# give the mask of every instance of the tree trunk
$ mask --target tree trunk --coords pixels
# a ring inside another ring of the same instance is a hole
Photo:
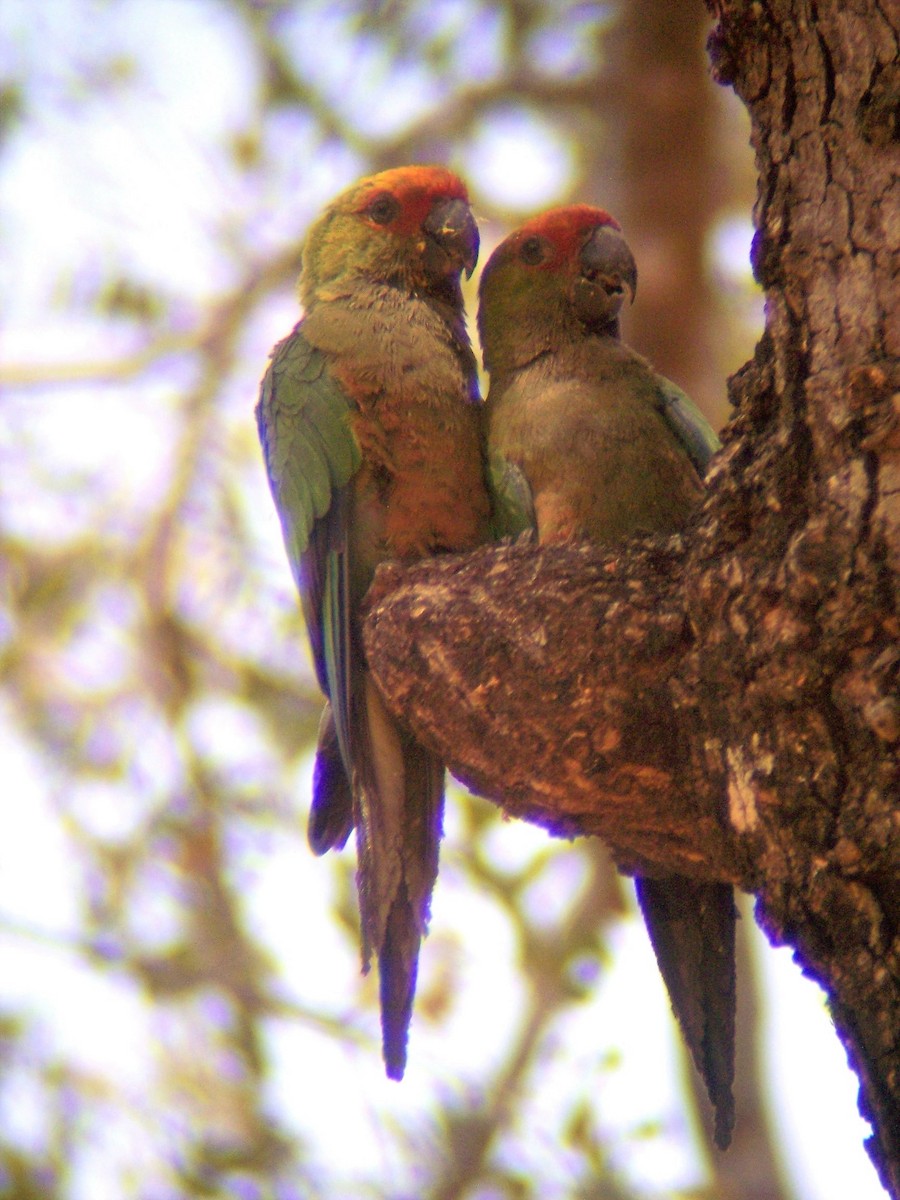
[[[716,155],[718,120],[716,88],[710,79],[703,48],[709,21],[702,0],[630,0],[622,6],[621,26],[614,45],[613,69],[618,64],[611,135],[618,138],[621,169],[621,206],[614,209],[639,266],[637,305],[623,313],[622,328],[626,340],[661,372],[684,388],[718,427],[725,418],[725,386],[721,371],[715,372],[716,334],[721,332],[721,310],[714,300],[708,274],[706,239],[722,199],[722,169]]]
[[[475,790],[559,835],[600,834],[622,868],[733,882],[757,895],[757,915],[773,942],[791,942],[803,966],[828,992],[835,1023],[861,1084],[860,1108],[874,1127],[868,1147],[885,1188],[900,1198],[900,822],[896,750],[900,741],[900,415],[896,286],[900,232],[898,165],[898,19],[872,0],[737,0],[713,5],[718,22],[710,46],[717,77],[733,85],[750,110],[760,178],[753,266],[767,293],[767,327],[754,358],[730,383],[737,410],[709,476],[709,500],[685,536],[637,539],[612,555],[594,547],[489,546],[466,557],[382,569],[373,588],[365,634],[370,663],[392,709]]]

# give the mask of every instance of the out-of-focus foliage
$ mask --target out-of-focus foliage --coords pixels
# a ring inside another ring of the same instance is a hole
[[[293,290],[305,225],[327,199],[359,173],[407,161],[446,161],[468,176],[489,249],[511,221],[542,205],[578,197],[607,205],[629,226],[616,139],[609,127],[617,88],[617,5],[456,0],[399,3],[215,0],[6,0],[0,11],[0,415],[0,1195],[37,1198],[304,1197],[629,1197],[641,1189],[713,1190],[653,1055],[669,1054],[668,1028],[628,1033],[603,1021],[606,969],[622,946],[620,885],[599,847],[550,844],[540,832],[500,822],[491,806],[457,792],[452,799],[431,935],[425,947],[407,1079],[399,1088],[381,1077],[374,982],[359,973],[352,852],[315,861],[304,845],[310,750],[320,706],[251,420],[256,388],[269,348],[298,318]],[[701,256],[717,279],[720,360],[708,363],[716,391],[750,349],[756,304],[726,240],[745,233],[750,163],[730,153]],[[709,86],[710,117],[721,146],[745,145],[737,109]]]

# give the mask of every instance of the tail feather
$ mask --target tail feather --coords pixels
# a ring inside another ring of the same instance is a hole
[[[395,1080],[402,1079],[406,1065],[408,1036],[416,987],[419,950],[422,935],[414,916],[405,885],[402,884],[388,917],[384,941],[378,954],[383,1056],[388,1077]]]
[[[313,778],[313,797],[308,826],[308,842],[315,855],[321,855],[332,849],[341,849],[345,844],[353,827],[353,806],[351,789],[342,758],[331,705],[326,703],[320,722]]]
[[[353,802],[357,839],[357,883],[361,921],[363,968],[367,972],[373,954],[378,954],[385,941],[388,917],[402,881],[403,820],[405,808],[405,775],[400,731],[385,708],[370,678],[366,676],[363,682],[359,707],[355,717],[352,733],[354,752]]]
[[[735,956],[735,909],[732,886],[718,883],[703,883],[676,876],[657,879],[636,878],[637,895],[654,951],[683,1035],[715,1110],[715,1143],[721,1150],[729,1146],[734,1123],[734,1101],[732,1091],[734,1068],[736,987]]]
[[[364,708],[359,730],[354,727],[356,754],[353,803],[358,845],[358,885],[363,941],[363,969],[367,971],[373,954],[378,956],[384,1057],[389,1078],[402,1079],[406,1061],[406,1047],[416,985],[419,947],[427,928],[431,896],[437,875],[443,808],[443,765],[400,729],[387,712],[371,680],[366,677],[362,691]]]

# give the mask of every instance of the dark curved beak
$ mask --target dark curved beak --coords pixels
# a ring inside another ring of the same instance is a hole
[[[631,303],[635,299],[637,283],[637,267],[631,251],[620,231],[609,225],[602,225],[595,228],[580,251],[580,266],[584,277],[603,287],[610,296],[618,295],[621,299],[624,287],[628,288]]]
[[[424,232],[436,243],[452,262],[465,269],[466,277],[470,278],[477,262],[480,243],[477,225],[467,202],[458,198],[439,200],[432,208],[423,225]]]

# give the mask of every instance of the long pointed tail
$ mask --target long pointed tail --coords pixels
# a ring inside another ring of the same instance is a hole
[[[736,989],[735,952],[735,907],[732,886],[724,884],[703,883],[676,876],[656,879],[642,878],[635,879],[638,898],[654,951],[683,1035],[715,1109],[715,1141],[720,1150],[729,1146],[734,1123],[734,1101],[733,1096]]]
[[[358,843],[358,885],[363,937],[363,966],[367,970],[372,953],[378,956],[384,1060],[389,1078],[402,1079],[406,1063],[406,1049],[417,978],[419,947],[427,928],[431,896],[437,875],[443,808],[443,765],[402,731],[387,713],[373,683],[367,678],[364,685],[364,721],[354,741],[361,751],[355,758],[354,811]]]
[[[384,941],[378,953],[383,1056],[388,1077],[397,1080],[402,1079],[406,1067],[408,1036],[416,988],[419,951],[422,934],[414,917],[414,913],[405,885],[401,886],[387,920]]]

